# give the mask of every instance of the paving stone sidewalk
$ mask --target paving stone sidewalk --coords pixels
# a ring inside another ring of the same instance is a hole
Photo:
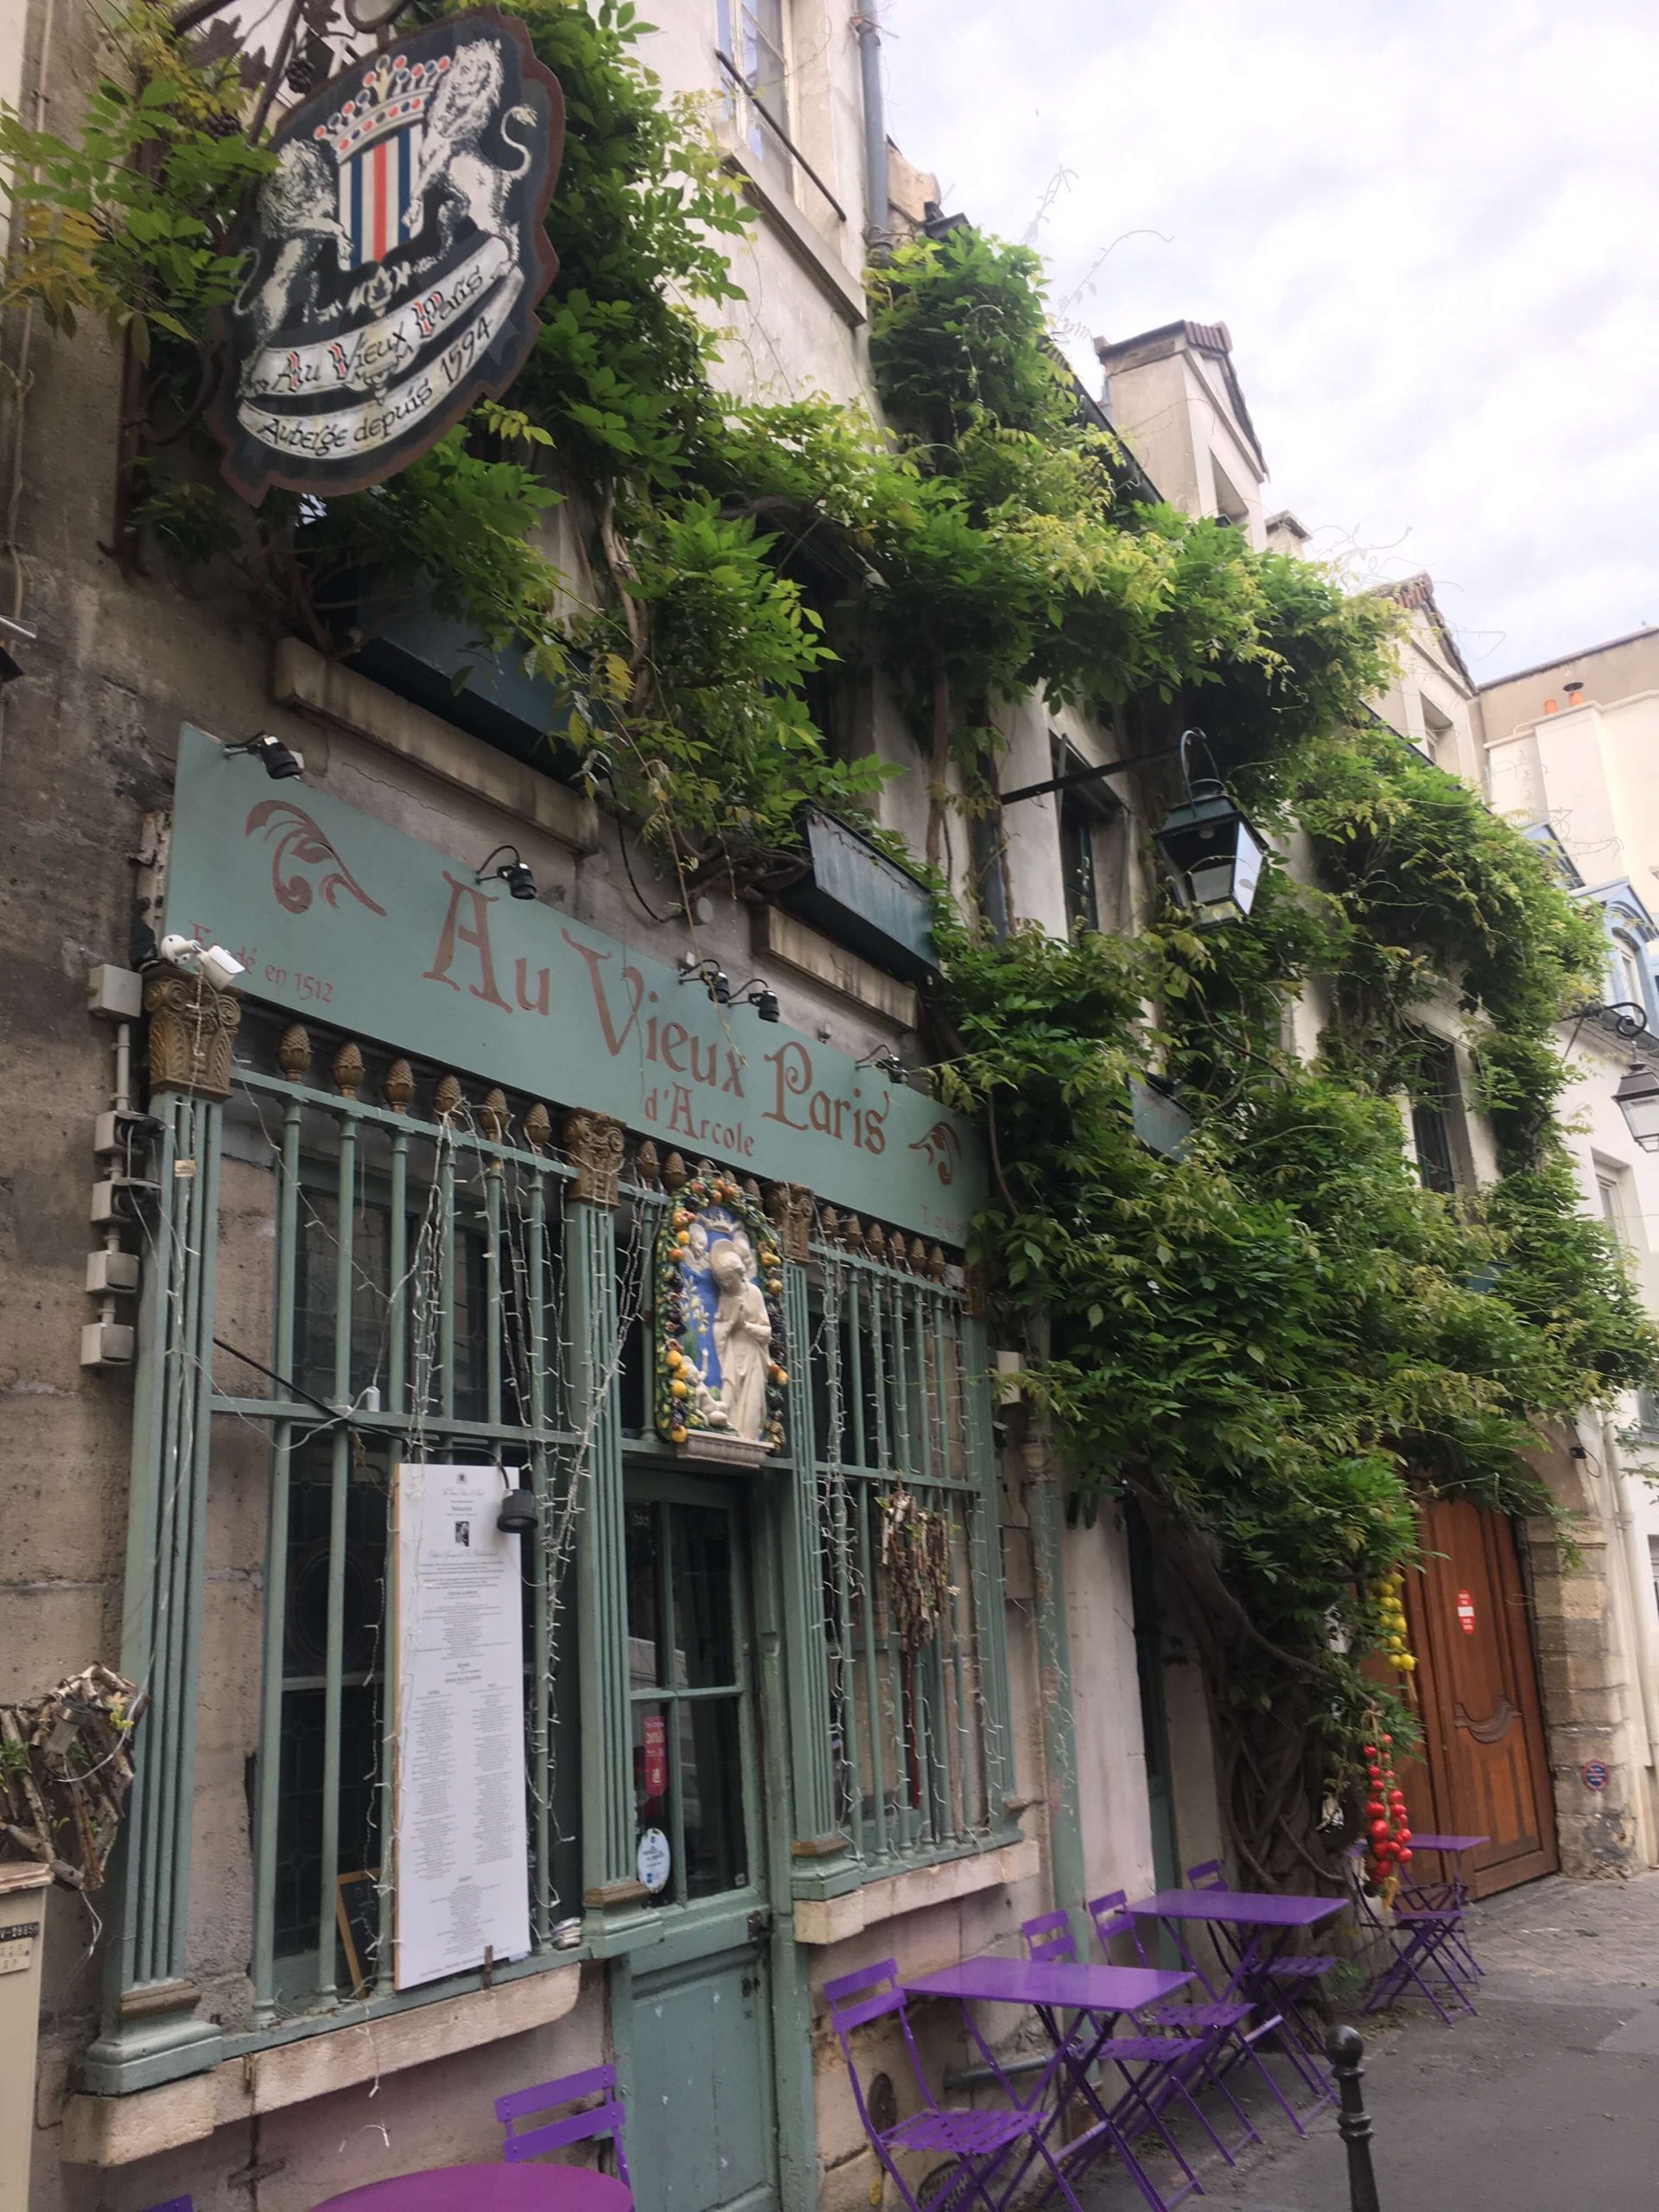
[[[1357,2023],[1367,2040],[1366,2104],[1374,2122],[1374,2160],[1382,2212],[1659,2212],[1659,1872],[1622,1882],[1535,1884],[1471,1909],[1475,1952],[1487,1971],[1477,1991],[1478,2017],[1445,2027],[1424,2007]],[[1230,2173],[1212,2156],[1198,2166],[1205,2196],[1186,2202],[1249,2212],[1350,2212],[1345,2156],[1331,2114],[1313,2122],[1307,2142],[1299,2143],[1282,2118],[1256,2117],[1267,2141]],[[1126,2176],[1098,2168],[1080,2192],[1086,2212],[1146,2212]]]

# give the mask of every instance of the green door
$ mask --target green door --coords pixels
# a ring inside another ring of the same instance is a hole
[[[634,1813],[641,1878],[652,1887],[662,1939],[636,1954],[630,1977],[632,2063],[627,2125],[628,2160],[639,2212],[776,2212],[779,2194],[769,1986],[766,1856],[762,1819],[747,1520],[740,1485],[653,1475],[629,1481],[626,1524]]]

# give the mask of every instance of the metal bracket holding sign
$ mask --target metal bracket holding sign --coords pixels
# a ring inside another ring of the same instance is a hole
[[[558,172],[563,138],[563,95],[519,22],[481,9],[414,30],[338,74],[283,118],[268,143],[276,163],[227,245],[245,271],[232,306],[219,317],[227,363],[207,421],[226,450],[222,473],[238,494],[257,505],[271,486],[331,497],[381,482],[428,450],[481,395],[504,392],[535,343],[535,308],[557,267],[542,219]]]

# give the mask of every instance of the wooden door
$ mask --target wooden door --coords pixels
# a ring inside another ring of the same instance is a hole
[[[1426,1764],[1411,1763],[1404,1776],[1414,1830],[1486,1834],[1491,1840],[1463,1861],[1473,1896],[1483,1897],[1556,1871],[1559,1859],[1530,1629],[1512,1524],[1505,1516],[1462,1503],[1437,1502],[1421,1509],[1422,1571],[1407,1576],[1407,1608],[1412,1648],[1417,1657]]]

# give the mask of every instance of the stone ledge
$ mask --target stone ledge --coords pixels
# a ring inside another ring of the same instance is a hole
[[[915,988],[887,976],[868,962],[781,910],[769,906],[753,909],[751,941],[756,958],[769,960],[830,989],[862,1008],[881,1015],[907,1032],[915,1030],[920,1015]]]
[[[226,2059],[201,2075],[124,2095],[74,2094],[66,2102],[62,2156],[69,2164],[119,2166],[200,2139],[240,2119],[315,2099],[423,2063],[554,2023],[573,2011],[580,1992],[581,1964],[573,1962],[434,2003],[377,2015]]]
[[[820,1901],[797,1899],[794,1908],[794,1932],[799,1943],[819,1948],[839,1942],[874,1925],[931,1906],[1034,1878],[1041,1870],[1040,1846],[1035,1839],[1025,1838],[1000,1848],[916,1868],[866,1884],[845,1895]]]
[[[497,806],[518,823],[530,824],[584,855],[600,849],[598,808],[523,761],[517,761],[357,672],[336,664],[300,639],[290,638],[278,641],[273,659],[271,687],[273,699],[324,722],[338,725],[460,790]]]
[[[822,291],[836,312],[854,329],[868,321],[868,304],[861,283],[851,275],[795,205],[744,148],[728,139],[722,149],[722,164],[738,178],[743,196],[751,201],[792,257]]]

